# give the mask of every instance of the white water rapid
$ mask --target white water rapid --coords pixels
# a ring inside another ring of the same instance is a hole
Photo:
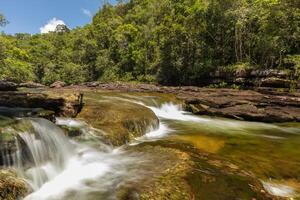
[[[16,161],[15,166],[23,177],[24,177],[33,189],[33,192],[23,200],[71,200],[76,199],[81,200],[90,200],[103,199],[103,195],[107,199],[114,199],[114,192],[106,193],[113,190],[120,185],[123,178],[127,176],[131,176],[130,171],[127,167],[131,164],[136,162],[136,158],[119,150],[103,148],[107,151],[95,149],[83,144],[78,143],[68,139],[60,128],[48,121],[43,119],[26,119],[32,124],[33,130],[29,129],[25,132],[20,132],[19,135],[22,139],[20,143],[21,147],[16,154]],[[98,141],[100,145],[105,145]]]

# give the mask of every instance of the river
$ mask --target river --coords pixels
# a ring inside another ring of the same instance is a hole
[[[44,119],[36,118],[18,118],[22,128],[14,128],[18,135],[17,145],[18,149],[13,156],[2,155],[6,158],[5,166],[15,168],[20,176],[24,177],[32,189],[32,193],[25,197],[24,200],[75,200],[120,199],[120,188],[129,188],[140,183],[159,171],[155,161],[156,157],[145,151],[139,151],[139,147],[153,143],[161,145],[166,143],[190,146],[208,156],[216,157],[229,164],[230,169],[246,170],[250,177],[254,177],[261,182],[265,190],[272,195],[289,198],[297,198],[300,186],[300,126],[296,123],[272,124],[253,122],[248,122],[204,116],[197,116],[184,111],[178,102],[173,102],[152,94],[147,95],[123,94],[102,94],[100,99],[97,95],[88,95],[88,98],[101,101],[116,101],[121,104],[125,102],[145,107],[153,111],[159,119],[159,127],[148,127],[146,134],[135,138],[122,146],[116,147],[109,144],[103,137],[99,136],[99,131],[106,131],[97,129],[82,119],[57,118],[56,124]],[[81,129],[82,135],[72,138],[67,137],[61,127],[64,126]],[[200,188],[199,193],[204,192]],[[214,165],[218,166],[214,160]],[[224,192],[221,188],[220,193]]]

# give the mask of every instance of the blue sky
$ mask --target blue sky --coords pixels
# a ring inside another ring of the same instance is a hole
[[[98,11],[102,4],[104,0],[0,0],[0,13],[4,14],[10,23],[5,27],[0,29],[2,31],[9,34],[20,33],[40,33],[40,28],[44,27],[44,32],[55,25],[55,24],[64,22],[68,27],[73,28],[77,26],[81,26],[91,22],[92,16]],[[115,3],[115,0],[109,0],[110,3]],[[49,22],[52,23],[46,26]]]

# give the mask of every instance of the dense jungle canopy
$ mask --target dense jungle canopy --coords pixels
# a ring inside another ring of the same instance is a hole
[[[231,70],[239,68],[288,69],[298,72],[300,68],[300,0],[294,0],[135,0],[131,0],[113,5],[105,4],[94,17],[90,24],[70,30],[66,27],[57,27],[57,31],[46,34],[37,34],[33,35],[21,33],[13,35],[8,35],[3,32],[0,36],[0,79],[6,79],[18,82],[33,81],[48,84],[58,80],[73,84],[90,81],[127,81],[150,82],[168,85],[197,85],[208,73],[220,68]],[[7,22],[4,16],[0,14],[0,25],[4,26]]]

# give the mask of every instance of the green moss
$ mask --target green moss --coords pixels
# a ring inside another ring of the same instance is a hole
[[[101,130],[105,133],[104,136],[107,139],[113,144],[118,146],[126,143],[132,140],[137,137],[144,135],[148,131],[151,126],[158,126],[158,119],[154,113],[149,109],[145,107],[128,101],[124,101],[118,96],[113,96],[113,93],[109,94],[97,93],[92,94],[88,93],[87,92],[85,100],[85,105],[81,112],[77,117],[82,119],[95,128]]]

